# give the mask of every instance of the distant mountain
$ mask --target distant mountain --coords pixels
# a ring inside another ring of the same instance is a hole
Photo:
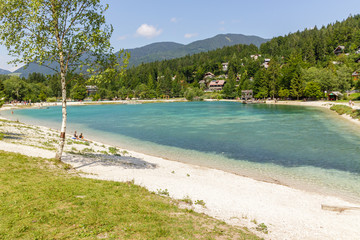
[[[14,73],[22,74],[21,75],[21,77],[26,77],[31,73],[38,72],[36,73],[41,73],[45,75],[52,74],[54,74],[54,71],[51,69],[47,67],[39,65],[35,63],[31,63],[26,66],[24,66],[20,68],[13,72]],[[51,67],[55,68],[54,64],[51,65]]]
[[[269,39],[264,39],[260,37],[254,36],[248,36],[240,34],[220,34],[216,36],[211,38],[210,38],[193,42],[187,45],[177,43],[169,42],[164,42],[151,44],[143,47],[132,49],[127,50],[131,55],[130,63],[129,61],[130,66],[134,65],[136,66],[142,63],[146,63],[156,61],[161,61],[161,60],[177,58],[202,52],[210,51],[227,46],[231,46],[239,44],[244,44],[248,45],[253,44],[259,47],[263,43],[269,41]]]
[[[142,63],[146,63],[156,61],[160,61],[168,59],[172,59],[207,51],[213,50],[227,46],[231,46],[239,44],[246,44],[248,45],[253,44],[259,47],[263,43],[264,43],[270,40],[255,36],[248,36],[240,34],[221,34],[214,37],[202,40],[196,41],[186,45],[173,42],[162,42],[150,44],[143,47],[124,50],[130,52],[131,56],[129,64],[131,66],[136,66]],[[46,67],[40,66],[34,63],[30,63],[27,67],[23,67],[15,71],[14,73],[20,73],[22,77],[27,77],[30,73],[37,72],[45,74],[45,75],[54,73],[54,71]]]
[[[243,44],[248,45],[253,44],[257,46],[258,48],[261,44],[266,42],[270,40],[271,39],[264,39],[260,37],[256,36],[248,36],[240,34],[219,34],[214,37],[203,40],[196,41],[185,46],[187,50],[188,48],[191,52],[191,54],[200,52],[213,50],[227,46],[231,46],[239,44]]]
[[[10,71],[2,69],[0,69],[0,74],[4,74],[4,75],[12,73]]]

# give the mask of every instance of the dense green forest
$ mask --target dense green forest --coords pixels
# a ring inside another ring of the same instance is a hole
[[[236,98],[241,96],[241,90],[253,89],[255,98],[287,98],[298,99],[303,97],[317,99],[325,97],[325,92],[336,91],[343,92],[360,88],[359,81],[353,81],[352,73],[360,70],[360,63],[356,63],[360,56],[360,15],[355,15],[341,22],[337,22],[320,28],[307,29],[276,38],[262,44],[259,48],[254,45],[238,45],[201,53],[176,59],[148,63],[127,69],[125,74],[120,78],[97,86],[99,92],[92,98],[97,99],[153,98],[170,97],[186,97],[190,99],[194,97],[203,95],[210,80],[203,77],[209,72],[213,73],[217,79],[225,79],[226,83],[222,91],[214,93],[207,93],[206,97],[217,98]],[[6,100],[42,101],[60,97],[60,82],[57,76],[45,76],[34,73],[27,78],[21,78],[14,76],[0,76],[0,91]],[[87,95],[85,86],[93,84],[87,81],[87,76],[76,74],[68,75],[68,96],[76,100],[83,100]],[[229,68],[223,72],[222,63],[229,62]],[[339,46],[343,46],[337,55],[333,51]],[[271,59],[267,66],[263,64],[265,59]],[[257,54],[259,57],[250,57]]]

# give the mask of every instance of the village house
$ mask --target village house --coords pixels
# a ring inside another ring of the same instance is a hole
[[[343,96],[343,95],[341,92],[337,91],[333,91],[334,92],[330,92],[328,95],[328,100],[331,101],[336,101],[342,98]]]
[[[345,46],[337,46],[339,47],[335,48],[334,53],[335,55],[339,55],[344,53],[345,49]]]
[[[222,90],[226,82],[225,80],[214,80],[212,81],[211,81],[209,86],[209,90],[215,91],[219,91]]]
[[[215,78],[215,75],[213,73],[209,72],[205,73],[204,77],[205,79],[210,78],[210,79]]]
[[[94,85],[87,85],[86,88],[87,95],[88,97],[96,94],[98,89],[98,87]]]
[[[251,55],[250,57],[255,60],[256,60],[260,57],[262,56],[259,54],[254,54],[256,55]]]
[[[222,69],[225,73],[228,69],[228,67],[229,63],[222,63]]]
[[[263,68],[264,66],[266,70],[269,66],[269,62],[270,64],[271,59],[265,59],[263,65],[262,63]]]
[[[352,77],[354,82],[357,81],[358,81],[359,77],[359,73],[356,71],[352,73]]]
[[[360,46],[358,46],[356,51],[355,54],[360,54]]]
[[[242,99],[246,101],[249,99],[253,99],[253,90],[242,90],[241,93],[241,99]]]

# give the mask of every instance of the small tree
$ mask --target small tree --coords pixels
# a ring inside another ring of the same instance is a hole
[[[70,94],[72,99],[79,101],[81,101],[85,99],[87,95],[87,90],[85,86],[80,84],[76,84],[71,91],[71,93]]]
[[[278,93],[279,97],[281,97],[283,99],[288,98],[290,95],[290,91],[287,89],[281,88]]]
[[[26,64],[33,63],[43,64],[60,74],[61,89],[62,95],[62,121],[59,145],[56,155],[56,159],[61,160],[65,139],[67,114],[66,105],[66,79],[67,75],[79,67],[86,65],[95,65],[92,63],[97,63],[105,74],[100,75],[96,80],[104,80],[108,79],[116,74],[116,69],[109,68],[117,63],[117,59],[113,53],[109,41],[113,30],[111,26],[106,25],[104,14],[107,8],[100,4],[100,0],[20,0],[14,1],[0,0],[0,42],[6,46],[10,54],[16,58],[12,63],[22,63]],[[99,73],[96,68],[89,68],[88,70],[93,73]],[[49,63],[56,63],[54,67]]]
[[[41,91],[38,97],[39,100],[42,101],[46,101],[47,97],[47,95],[42,91]]]
[[[268,89],[264,86],[262,87],[261,87],[255,96],[255,98],[266,98],[268,95]]]
[[[308,82],[304,90],[304,95],[305,97],[318,99],[322,97],[323,95],[321,88],[319,84],[314,82]]]
[[[197,88],[192,88],[190,87],[185,91],[184,96],[187,100],[192,101],[197,98],[199,98],[203,95],[203,91],[201,89]]]
[[[291,87],[290,93],[292,97],[296,97],[298,101],[301,96],[302,96],[303,92],[303,83],[300,77],[296,77],[292,79],[291,78],[291,83],[290,87]]]
[[[222,91],[223,97],[227,99],[232,99],[236,97],[236,94],[235,81],[231,79],[229,80],[228,80],[224,87]]]

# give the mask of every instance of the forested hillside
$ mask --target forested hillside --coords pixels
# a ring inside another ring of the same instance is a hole
[[[98,85],[98,93],[94,98],[110,99],[115,98],[134,98],[185,97],[201,96],[208,89],[210,81],[216,79],[227,80],[222,92],[207,93],[206,97],[227,98],[236,98],[241,96],[241,90],[253,89],[255,98],[290,98],[294,99],[305,98],[317,99],[326,97],[326,92],[335,91],[343,92],[360,88],[360,83],[351,77],[353,73],[360,70],[359,58],[360,34],[360,14],[342,21],[318,28],[308,29],[272,39],[258,47],[254,45],[236,45],[175,59],[142,64],[136,67],[129,68],[121,79],[115,79],[110,83]],[[70,96],[86,96],[85,85],[91,84],[83,77],[79,75],[68,76],[70,87]],[[3,80],[6,96],[10,99],[27,100],[31,94],[33,100],[38,97],[40,93],[19,93],[7,80]],[[45,84],[48,80],[43,80],[45,87],[38,88],[43,92],[42,97],[58,97],[56,82],[52,86]],[[17,79],[24,84],[39,84],[32,75],[31,79]],[[204,77],[209,71],[216,76],[212,79]],[[223,69],[222,63],[228,63],[228,69]],[[32,87],[28,87],[29,92],[34,91]],[[52,81],[57,77],[47,77]]]
[[[303,60],[311,64],[321,63],[321,64],[326,65],[333,56],[334,49],[340,45],[345,47],[345,52],[352,53],[356,51],[360,44],[360,15],[355,15],[357,16],[350,17],[346,20],[342,22],[338,22],[324,26],[319,29],[315,27],[312,29],[307,29],[301,32],[299,31],[282,37],[282,36],[274,38],[270,41],[261,45],[260,49],[262,53],[271,56],[283,56],[287,58],[295,51],[301,54]]]
[[[324,97],[324,92],[337,91],[343,92],[358,87],[352,78],[352,73],[360,69],[360,65],[356,61],[360,56],[357,52],[360,45],[360,16],[356,15],[344,21],[317,28],[297,32],[289,35],[275,38],[268,42],[261,45],[260,49],[253,45],[239,45],[167,61],[144,64],[138,67],[129,69],[125,78],[118,83],[125,93],[127,89],[140,90],[135,92],[145,92],[148,88],[151,96],[162,95],[178,96],[180,87],[183,93],[189,86],[194,87],[207,88],[199,83],[207,72],[213,72],[220,79],[225,77],[220,75],[227,74],[227,81],[221,97],[232,98],[240,96],[241,90],[253,89],[257,98],[275,97],[296,99],[301,97],[316,98]],[[228,62],[230,67],[223,73],[221,63]],[[337,56],[334,51],[339,46],[344,46]],[[269,65],[265,66],[264,59],[270,59]],[[257,59],[251,55],[261,54]],[[176,76],[174,80],[170,78]]]

